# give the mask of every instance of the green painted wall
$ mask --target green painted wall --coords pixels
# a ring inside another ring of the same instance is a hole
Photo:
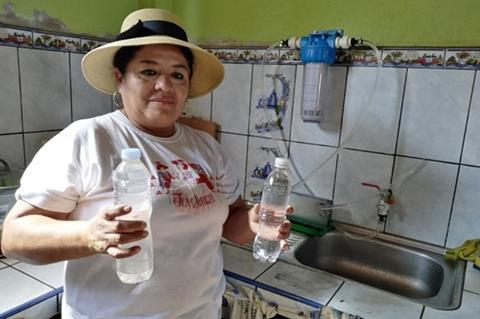
[[[95,35],[99,36],[117,33],[123,17],[132,10],[151,6],[166,8],[178,14],[184,21],[191,39],[205,45],[268,45],[277,40],[296,35],[305,35],[314,30],[341,28],[349,35],[370,40],[380,46],[480,46],[480,0],[404,0],[396,1],[374,0],[243,0],[84,0],[9,0],[16,12],[30,18],[34,9],[42,10],[64,22],[73,33]],[[8,1],[2,0],[2,4]]]

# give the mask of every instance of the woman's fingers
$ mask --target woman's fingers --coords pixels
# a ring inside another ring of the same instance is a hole
[[[125,215],[131,212],[132,211],[132,207],[128,205],[115,205],[117,206],[110,207],[104,210],[102,213],[105,220],[115,220],[117,217]]]
[[[282,224],[278,226],[277,231],[278,229],[278,234],[277,238],[282,240],[286,239],[290,236],[291,230],[291,223],[289,220],[285,220]]]
[[[106,249],[105,253],[115,258],[124,258],[132,256],[136,254],[141,250],[140,246],[135,246],[127,248],[121,248],[117,246],[111,246]]]

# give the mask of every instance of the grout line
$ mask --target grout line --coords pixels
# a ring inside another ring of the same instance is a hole
[[[460,152],[460,156],[455,180],[453,194],[446,231],[444,241],[444,247],[447,247],[447,243],[454,211],[455,200],[457,191],[458,184],[460,176],[461,166],[465,144],[467,136],[468,126],[471,110],[473,98],[475,90],[476,79],[477,71],[474,72],[474,73],[470,96],[468,107],[467,114],[465,121],[464,131],[461,148]]]
[[[70,122],[72,122],[74,121],[73,110],[73,96],[72,91],[73,93],[72,86],[72,67],[71,58],[72,54],[70,53],[68,53],[68,68],[69,86],[69,90],[70,114]]]
[[[332,295],[328,300],[326,304],[328,307],[329,305],[333,300],[336,295],[345,284],[347,282],[344,280],[342,280],[341,284],[340,284]]]
[[[16,53],[17,61],[18,76],[19,94],[20,109],[21,131],[22,140],[23,160],[23,167],[27,166],[26,145],[25,137],[24,118],[23,102],[22,95],[21,73],[20,60],[20,48],[17,47]]]
[[[339,133],[337,143],[337,149],[340,147],[341,143],[341,137],[343,126],[343,122],[345,111],[346,100],[347,92],[348,79],[350,74],[350,67],[347,67],[345,72],[345,76],[343,93],[343,97],[342,108],[340,124],[339,129]],[[336,184],[339,171],[339,169],[340,153],[338,153],[335,160],[335,164],[331,197],[333,202],[335,199],[335,193],[337,182]]]

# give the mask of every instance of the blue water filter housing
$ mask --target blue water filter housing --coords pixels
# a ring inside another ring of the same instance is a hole
[[[329,74],[330,66],[336,59],[337,40],[343,37],[343,30],[333,30],[315,31],[306,36],[301,37],[298,41],[297,46],[300,47],[300,58],[304,66],[302,99],[301,112],[302,120],[306,122],[322,122],[324,117],[324,111],[329,99]]]

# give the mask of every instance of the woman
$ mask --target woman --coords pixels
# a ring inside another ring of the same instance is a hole
[[[66,260],[62,318],[219,318],[224,284],[222,257],[219,244],[222,236],[236,243],[244,243],[252,240],[257,229],[258,205],[249,211],[239,195],[238,181],[232,173],[231,162],[214,139],[207,134],[176,123],[188,97],[204,95],[217,87],[223,78],[223,66],[213,55],[188,42],[178,18],[169,12],[158,9],[143,9],[132,13],[125,18],[117,41],[107,44],[88,53],[82,61],[82,70],[87,81],[98,90],[114,94],[114,100],[124,105],[121,110],[91,119],[74,122],[47,143],[36,155],[24,174],[17,196],[17,202],[5,220],[1,250],[7,255],[30,263],[43,264]],[[125,258],[138,253],[138,247],[120,248],[120,244],[131,243],[147,236],[146,225],[139,221],[120,221],[115,218],[130,213],[130,206],[113,206],[112,172],[120,161],[120,150],[127,147],[140,147],[143,160],[151,173],[154,193],[151,227],[154,244],[154,274],[150,280],[134,285],[122,283],[115,274],[115,258]],[[278,238],[286,240],[291,230],[287,221],[278,228]]]

